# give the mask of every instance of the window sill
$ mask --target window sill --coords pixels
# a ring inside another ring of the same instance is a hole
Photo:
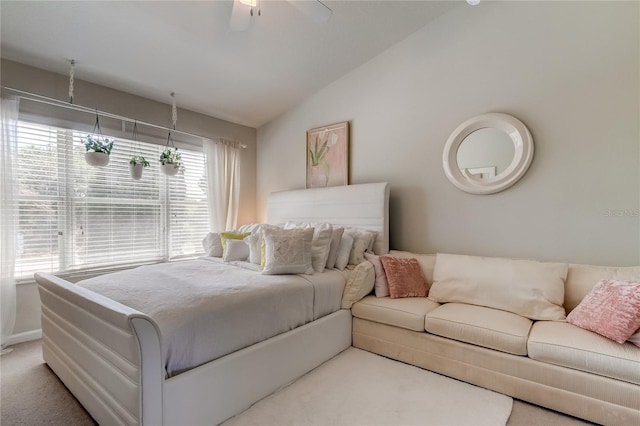
[[[141,266],[172,262],[197,259],[205,254],[203,253],[199,253],[190,256],[186,256],[165,261],[164,260],[131,264],[114,267],[107,267],[94,269],[73,271],[60,273],[53,273],[53,275],[73,283],[83,280],[110,273],[133,269]],[[25,285],[29,285],[36,284],[35,278],[23,278],[16,281],[16,286]]]

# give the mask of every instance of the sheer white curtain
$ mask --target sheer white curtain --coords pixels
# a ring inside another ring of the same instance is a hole
[[[239,205],[240,167],[240,147],[237,143],[221,139],[214,141],[205,141],[203,146],[206,159],[208,186],[208,206],[210,230],[214,232],[222,232],[226,230],[236,229]]]
[[[1,324],[0,345],[4,351],[8,337],[12,334],[15,323],[16,309],[16,290],[14,277],[16,252],[16,212],[15,195],[16,191],[13,173],[16,158],[17,136],[18,102],[16,99],[3,98],[0,105],[1,125],[0,158],[0,294]]]

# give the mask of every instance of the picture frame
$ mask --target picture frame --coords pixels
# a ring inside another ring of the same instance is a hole
[[[307,130],[306,135],[306,188],[349,185],[349,161],[350,135],[349,122],[343,122]]]

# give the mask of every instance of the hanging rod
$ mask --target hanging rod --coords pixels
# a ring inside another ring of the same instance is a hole
[[[131,123],[137,123],[138,125],[142,125],[174,133],[209,141],[216,142],[214,139],[192,133],[169,128],[151,123],[145,122],[99,110],[86,107],[80,105],[67,103],[60,100],[21,90],[5,86],[0,86],[3,89],[18,94],[20,98],[40,103],[91,114],[96,114],[101,116]],[[237,144],[243,149],[248,148],[246,144]]]

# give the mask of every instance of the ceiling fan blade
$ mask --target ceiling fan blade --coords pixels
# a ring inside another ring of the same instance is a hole
[[[289,0],[291,4],[303,13],[317,21],[325,21],[329,20],[333,13],[331,9],[319,0]]]
[[[239,0],[233,0],[233,6],[229,26],[232,31],[243,31],[247,29],[249,25],[251,17],[250,12],[251,7],[243,3]]]

